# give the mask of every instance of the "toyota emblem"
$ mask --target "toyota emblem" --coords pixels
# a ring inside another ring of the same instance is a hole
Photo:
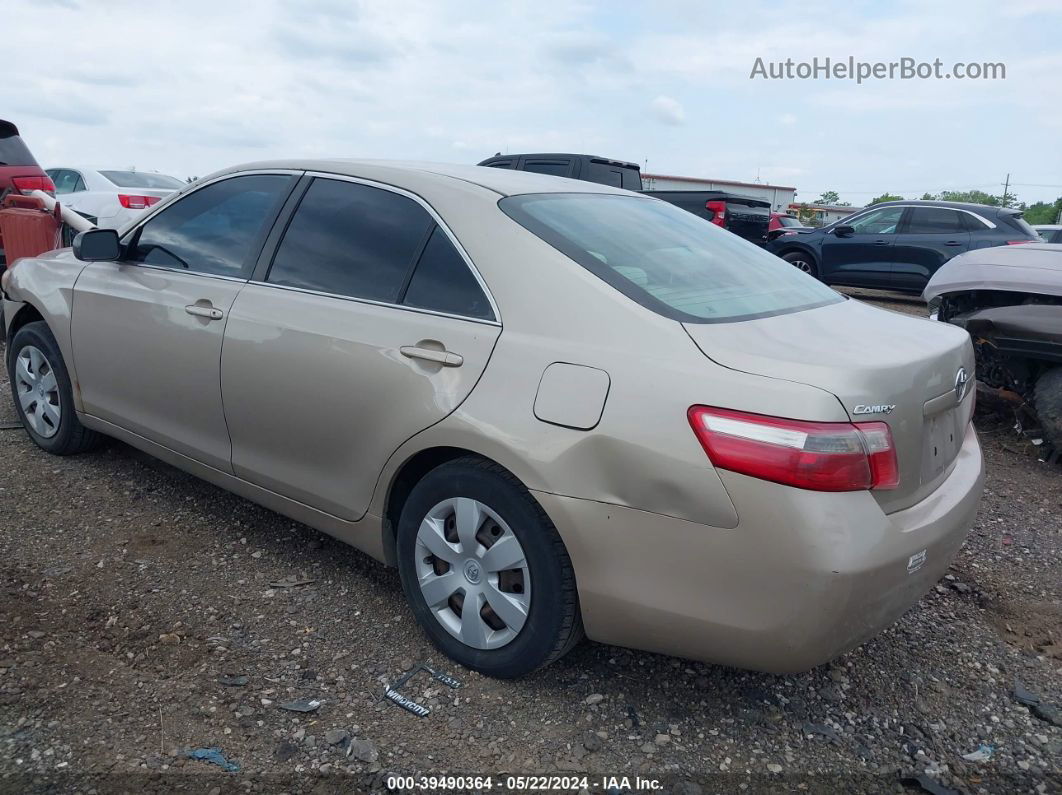
[[[957,401],[961,403],[967,393],[969,381],[969,377],[964,367],[960,367],[956,374],[954,385],[954,389]]]

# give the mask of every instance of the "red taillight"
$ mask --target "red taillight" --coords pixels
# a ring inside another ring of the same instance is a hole
[[[153,205],[160,201],[160,197],[136,195],[131,195],[119,194],[118,197],[121,206],[128,209],[144,209]]]
[[[828,423],[793,420],[702,406],[692,406],[688,413],[690,424],[710,459],[716,467],[799,488],[822,491],[846,491],[895,488],[899,482],[897,457],[889,426],[882,422],[856,423]]]
[[[1032,243],[1037,242],[1042,242],[1038,239],[1023,239],[1021,240],[1010,240],[1006,241],[1006,245],[1015,245]]]
[[[39,190],[54,196],[55,191],[55,187],[51,178],[47,176],[17,176],[12,178],[12,183],[17,190],[28,196],[32,191]]]
[[[705,208],[713,214],[709,219],[711,223],[721,226],[725,226],[726,205],[726,201],[714,200],[710,200],[705,202]]]

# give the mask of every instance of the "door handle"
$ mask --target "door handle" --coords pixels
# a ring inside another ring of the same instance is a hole
[[[185,311],[190,315],[211,320],[217,320],[223,318],[224,314],[221,310],[211,306],[206,306],[198,304],[193,304],[185,306]]]
[[[883,240],[876,240],[874,243],[875,246],[885,246],[889,245],[889,241]]]
[[[964,244],[960,241],[956,241],[952,240],[950,241],[946,241],[945,244],[947,246],[960,246]]]
[[[414,346],[402,346],[399,350],[402,355],[410,358],[428,361],[439,364],[445,367],[457,367],[463,365],[463,358],[461,355],[443,350],[439,350]]]

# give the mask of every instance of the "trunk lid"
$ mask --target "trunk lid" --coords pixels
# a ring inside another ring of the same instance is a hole
[[[944,330],[942,324],[872,307],[854,299],[814,309],[735,323],[684,323],[688,334],[707,357],[727,368],[819,387],[835,395],[853,421],[883,421],[889,424],[896,447],[901,479],[898,488],[872,492],[886,512],[901,510],[921,500],[943,482],[959,451],[973,410],[974,372],[973,350],[968,336],[959,330]],[[961,367],[969,378],[962,401],[957,400],[956,379]],[[795,405],[784,415],[794,419],[814,419],[801,416],[801,406]]]
[[[749,241],[761,246],[765,245],[767,241],[771,209],[769,203],[756,199],[731,196],[727,196],[725,201],[727,210],[726,228],[733,233]]]

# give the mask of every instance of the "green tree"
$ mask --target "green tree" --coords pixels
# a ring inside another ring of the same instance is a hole
[[[922,195],[921,200],[926,201],[931,201],[938,200],[939,197],[935,194],[927,192]]]
[[[894,195],[886,192],[880,196],[873,198],[868,205],[872,205],[885,202],[902,200],[904,197],[898,195]]]
[[[1000,197],[989,194],[979,190],[957,191],[953,191],[945,190],[940,193],[938,198],[943,201],[974,203],[992,206],[1001,206],[1001,202]],[[1017,201],[1013,194],[1008,194],[1008,206]]]
[[[827,205],[837,205],[840,199],[839,194],[835,191],[830,190],[828,191],[823,191],[819,197],[815,200],[814,204]]]
[[[1031,224],[1050,224],[1057,223],[1059,218],[1062,213],[1062,196],[1051,203],[1041,201],[1034,203],[1025,208],[1023,215],[1026,221]]]

